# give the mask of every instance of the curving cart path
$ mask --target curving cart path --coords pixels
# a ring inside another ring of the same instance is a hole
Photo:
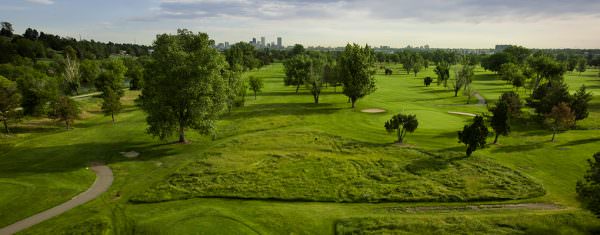
[[[109,189],[113,181],[113,174],[110,168],[102,164],[94,164],[90,167],[96,174],[96,179],[92,186],[87,190],[68,201],[45,211],[39,213],[8,226],[0,229],[0,235],[6,235],[13,234],[39,223],[61,214],[75,207],[83,204],[97,197]]]

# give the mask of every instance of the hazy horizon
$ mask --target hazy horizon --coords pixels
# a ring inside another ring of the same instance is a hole
[[[433,48],[492,48],[497,44],[511,44],[534,48],[600,48],[600,27],[593,27],[600,24],[600,2],[591,0],[559,1],[504,1],[496,0],[482,1],[466,0],[453,2],[437,0],[409,1],[371,1],[351,0],[343,1],[289,0],[283,1],[261,0],[170,0],[130,1],[16,0],[7,0],[0,7],[1,21],[7,21],[12,23],[16,33],[21,34],[29,27],[45,32],[80,39],[126,43],[151,44],[158,33],[175,33],[177,28],[186,28],[195,32],[206,32],[217,42],[231,42],[248,41],[255,37],[259,40],[265,35],[267,43],[276,41],[276,37],[282,37],[284,45],[299,43],[308,46],[343,46],[349,42],[377,46],[403,47],[428,45]]]

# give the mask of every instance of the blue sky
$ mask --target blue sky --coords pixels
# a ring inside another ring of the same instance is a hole
[[[43,31],[78,38],[93,39],[101,41],[151,43],[157,33],[174,33],[178,27],[207,33],[218,42],[227,41],[232,42],[247,41],[254,37],[266,36],[268,41],[274,41],[277,36],[283,37],[285,44],[301,43],[307,45],[342,46],[349,42],[374,45],[387,45],[395,47],[427,45],[434,47],[467,48],[490,48],[497,44],[515,44],[537,48],[600,48],[600,0],[460,0],[456,1],[434,0],[409,1],[405,0],[321,0],[286,0],[282,1],[266,0],[88,0],[3,0],[0,4],[0,21],[10,21],[19,34],[29,27]]]

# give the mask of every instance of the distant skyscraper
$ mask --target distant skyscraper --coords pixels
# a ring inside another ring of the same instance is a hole
[[[262,37],[261,38],[261,46],[265,47],[266,45],[266,40],[264,36]]]
[[[281,37],[277,37],[277,47],[279,48],[283,48],[282,42],[282,38]]]
[[[225,48],[229,48],[229,42],[225,42],[224,44]]]
[[[252,44],[253,45],[257,45],[257,40],[258,39],[254,38],[253,37],[251,45]]]

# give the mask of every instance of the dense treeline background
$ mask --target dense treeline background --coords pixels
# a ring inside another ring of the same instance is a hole
[[[2,115],[6,121],[22,115],[46,115],[65,121],[68,127],[69,120],[78,117],[72,113],[57,115],[58,110],[78,111],[73,107],[60,107],[60,105],[75,105],[75,102],[66,102],[70,96],[97,91],[101,92],[104,100],[103,109],[107,115],[113,116],[120,110],[119,101],[124,88],[138,90],[143,88],[144,80],[153,77],[147,70],[153,63],[153,46],[90,41],[58,36],[29,28],[22,34],[14,32],[12,24],[2,21],[0,32],[0,75],[5,80],[4,85],[12,90],[17,87],[19,98],[11,101],[18,102],[19,114],[9,110]],[[414,48],[380,51],[367,46],[362,52],[356,51],[365,60],[376,64],[376,69],[366,65],[363,69],[364,74],[373,74],[375,69],[385,70],[386,76],[395,73],[417,74],[433,65],[437,77],[437,84],[453,89],[456,97],[461,89],[470,97],[472,93],[469,86],[473,68],[477,66],[498,73],[499,77],[514,85],[517,90],[522,86],[529,92],[527,105],[533,108],[540,117],[546,116],[561,102],[568,104],[570,109],[579,109],[582,98],[577,100],[566,94],[552,90],[563,91],[562,75],[566,72],[583,72],[588,67],[600,67],[600,50],[553,49],[541,50],[512,46],[492,54],[477,54],[478,50],[438,49],[422,49]],[[323,51],[306,49],[300,44],[285,50],[258,49],[246,42],[239,42],[220,52],[227,63],[220,72],[227,84],[227,109],[243,106],[246,92],[251,84],[240,74],[276,62],[283,62],[286,68],[285,84],[295,86],[297,91],[302,87],[310,91],[315,103],[319,102],[321,87],[340,86],[353,104],[358,99],[374,91],[371,79],[364,78],[364,85],[351,92],[346,76],[341,69],[345,52],[338,50]],[[390,63],[402,64],[401,71],[393,71],[385,66]],[[425,78],[425,84],[432,84],[433,78]],[[209,39],[208,45],[214,48],[215,42]],[[558,96],[547,102],[549,94]],[[582,119],[586,111],[582,111],[577,120]]]

